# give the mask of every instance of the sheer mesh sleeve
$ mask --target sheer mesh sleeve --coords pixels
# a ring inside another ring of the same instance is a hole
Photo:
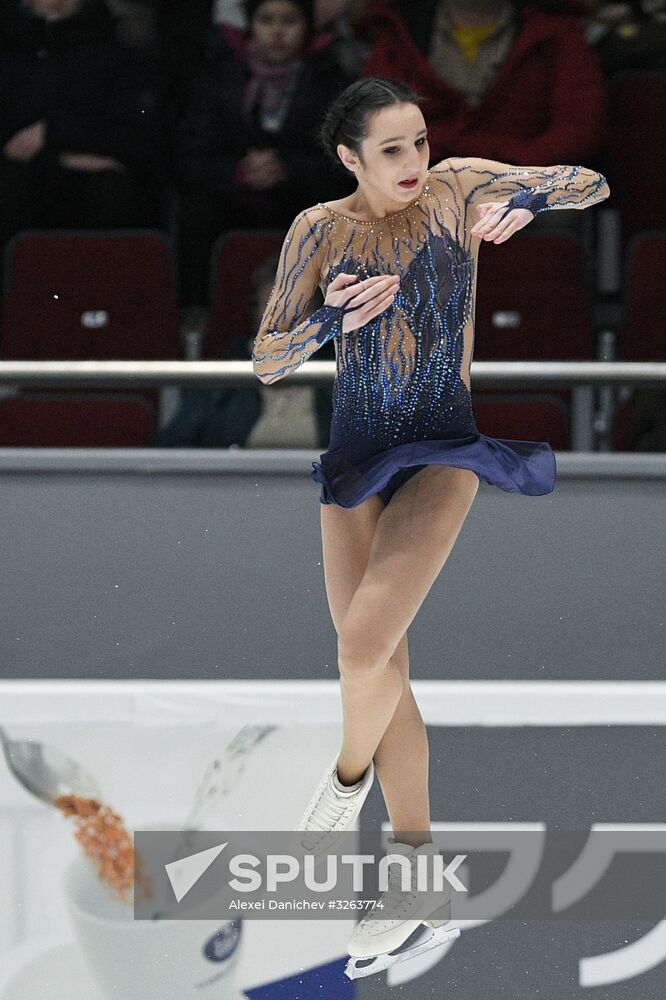
[[[341,333],[343,309],[325,305],[308,314],[315,293],[321,281],[321,264],[324,252],[322,244],[326,230],[324,222],[318,220],[307,208],[294,219],[286,236],[281,251],[274,284],[255,339],[251,356],[255,373],[263,383],[269,384],[285,377],[302,365],[312,353],[337,334]]]
[[[524,167],[480,158],[458,158],[452,157],[433,168],[435,172],[442,168],[451,169],[456,176],[463,193],[466,207],[475,207],[486,201],[507,201],[511,208],[528,208],[533,214],[554,209],[582,209],[608,198],[610,191],[606,178],[595,170],[579,165],[565,165]]]

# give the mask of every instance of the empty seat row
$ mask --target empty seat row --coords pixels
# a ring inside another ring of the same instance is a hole
[[[173,263],[170,245],[159,231],[61,232],[25,232],[14,240],[8,251],[7,286],[2,311],[0,358],[11,359],[171,359],[183,357],[179,314],[174,295]],[[480,251],[476,311],[475,357],[480,360],[592,359],[599,356],[594,303],[581,244],[570,235],[556,233],[519,237],[503,245],[485,244]],[[632,240],[626,251],[624,292],[616,356],[627,359],[661,360],[666,358],[663,324],[665,290],[663,277],[666,260],[666,230],[640,234]],[[283,231],[247,231],[225,233],[215,248],[212,265],[211,294],[203,353],[206,358],[222,358],[229,343],[247,328],[246,302],[253,271],[267,256],[280,250]]]
[[[55,391],[23,392],[15,397],[0,398],[0,447],[70,447],[101,448],[106,447],[145,448],[153,446],[157,425],[157,408],[144,395],[133,393],[63,393]],[[482,393],[474,406],[480,430],[492,436],[510,438],[547,439],[555,449],[569,449],[568,417],[566,407],[561,399],[547,394]]]
[[[149,448],[154,445],[158,419],[156,403],[143,394],[123,392],[62,393],[57,391],[27,391],[12,397],[0,398],[0,448]],[[558,451],[571,450],[571,431],[570,410],[562,396],[550,393],[493,392],[482,390],[475,394],[475,416],[481,432],[493,437],[513,439],[546,440]],[[630,427],[631,403],[623,403],[618,407],[614,427],[613,445],[616,450],[631,450],[633,445]]]
[[[169,244],[158,231],[96,233],[47,231],[22,233],[11,246],[0,346],[0,357],[18,359],[54,358],[145,359],[184,357],[173,287],[173,263]],[[480,359],[593,359],[598,353],[584,257],[579,242],[566,234],[524,235],[503,246],[483,245],[480,260],[480,278],[477,293],[475,358]],[[142,394],[146,409],[142,412],[139,399],[116,399],[117,412],[125,412],[127,433],[108,416],[105,435],[90,428],[80,433],[66,425],[85,406],[92,422],[114,412],[112,394],[72,393],[71,407],[66,405],[67,393],[26,395],[4,402],[4,447],[22,443],[49,446],[49,425],[58,444],[147,446],[152,439],[157,390],[145,389]],[[223,357],[227,346],[248,323],[245,304],[253,271],[265,258],[281,249],[283,231],[232,231],[220,240],[213,255],[210,304],[203,357]],[[639,234],[627,250],[627,280],[617,356],[647,360],[663,359],[665,232]],[[548,393],[494,394],[476,390],[474,406],[480,428],[491,436],[547,439],[560,449],[570,447],[570,391],[563,388]],[[32,412],[32,432],[20,416]],[[113,437],[115,425],[122,438]]]

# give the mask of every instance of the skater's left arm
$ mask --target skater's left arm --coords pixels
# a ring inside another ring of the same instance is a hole
[[[452,157],[442,162],[454,175],[464,202],[464,224],[474,235],[500,243],[526,225],[540,212],[559,209],[583,209],[607,199],[610,191],[606,178],[595,170],[579,165],[560,165],[541,167],[518,166],[491,160],[470,157],[464,158]]]

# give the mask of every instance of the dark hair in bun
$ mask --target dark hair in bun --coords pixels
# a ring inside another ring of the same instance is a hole
[[[318,136],[320,144],[325,153],[340,167],[347,172],[337,153],[337,146],[340,142],[354,151],[362,161],[361,144],[369,133],[368,120],[371,115],[386,107],[400,103],[413,103],[421,106],[422,100],[409,86],[397,81],[375,77],[368,77],[357,80],[347,87],[335,98],[326,111]]]

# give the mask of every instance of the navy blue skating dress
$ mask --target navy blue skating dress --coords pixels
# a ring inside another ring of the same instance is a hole
[[[582,208],[605,199],[610,191],[603,175],[581,166],[521,167],[483,159],[450,157],[430,169],[420,196],[407,207],[374,221],[359,221],[321,204],[302,211],[294,220],[283,244],[275,281],[252,351],[254,371],[267,385],[291,374],[324,343],[334,337],[336,361],[330,446],[313,465],[312,478],[321,485],[320,502],[350,508],[379,493],[385,504],[404,481],[428,464],[440,464],[471,469],[486,482],[510,492],[539,496],[553,491],[556,474],[555,456],[548,442],[499,439],[480,434],[474,418],[470,390],[478,251],[482,239],[470,233],[479,217],[476,208],[484,202],[501,201],[536,212],[563,208]],[[360,329],[342,332],[343,307],[311,307],[318,286],[325,296],[328,285],[341,272],[358,274],[361,279],[378,274],[400,274],[400,286],[392,305]]]

